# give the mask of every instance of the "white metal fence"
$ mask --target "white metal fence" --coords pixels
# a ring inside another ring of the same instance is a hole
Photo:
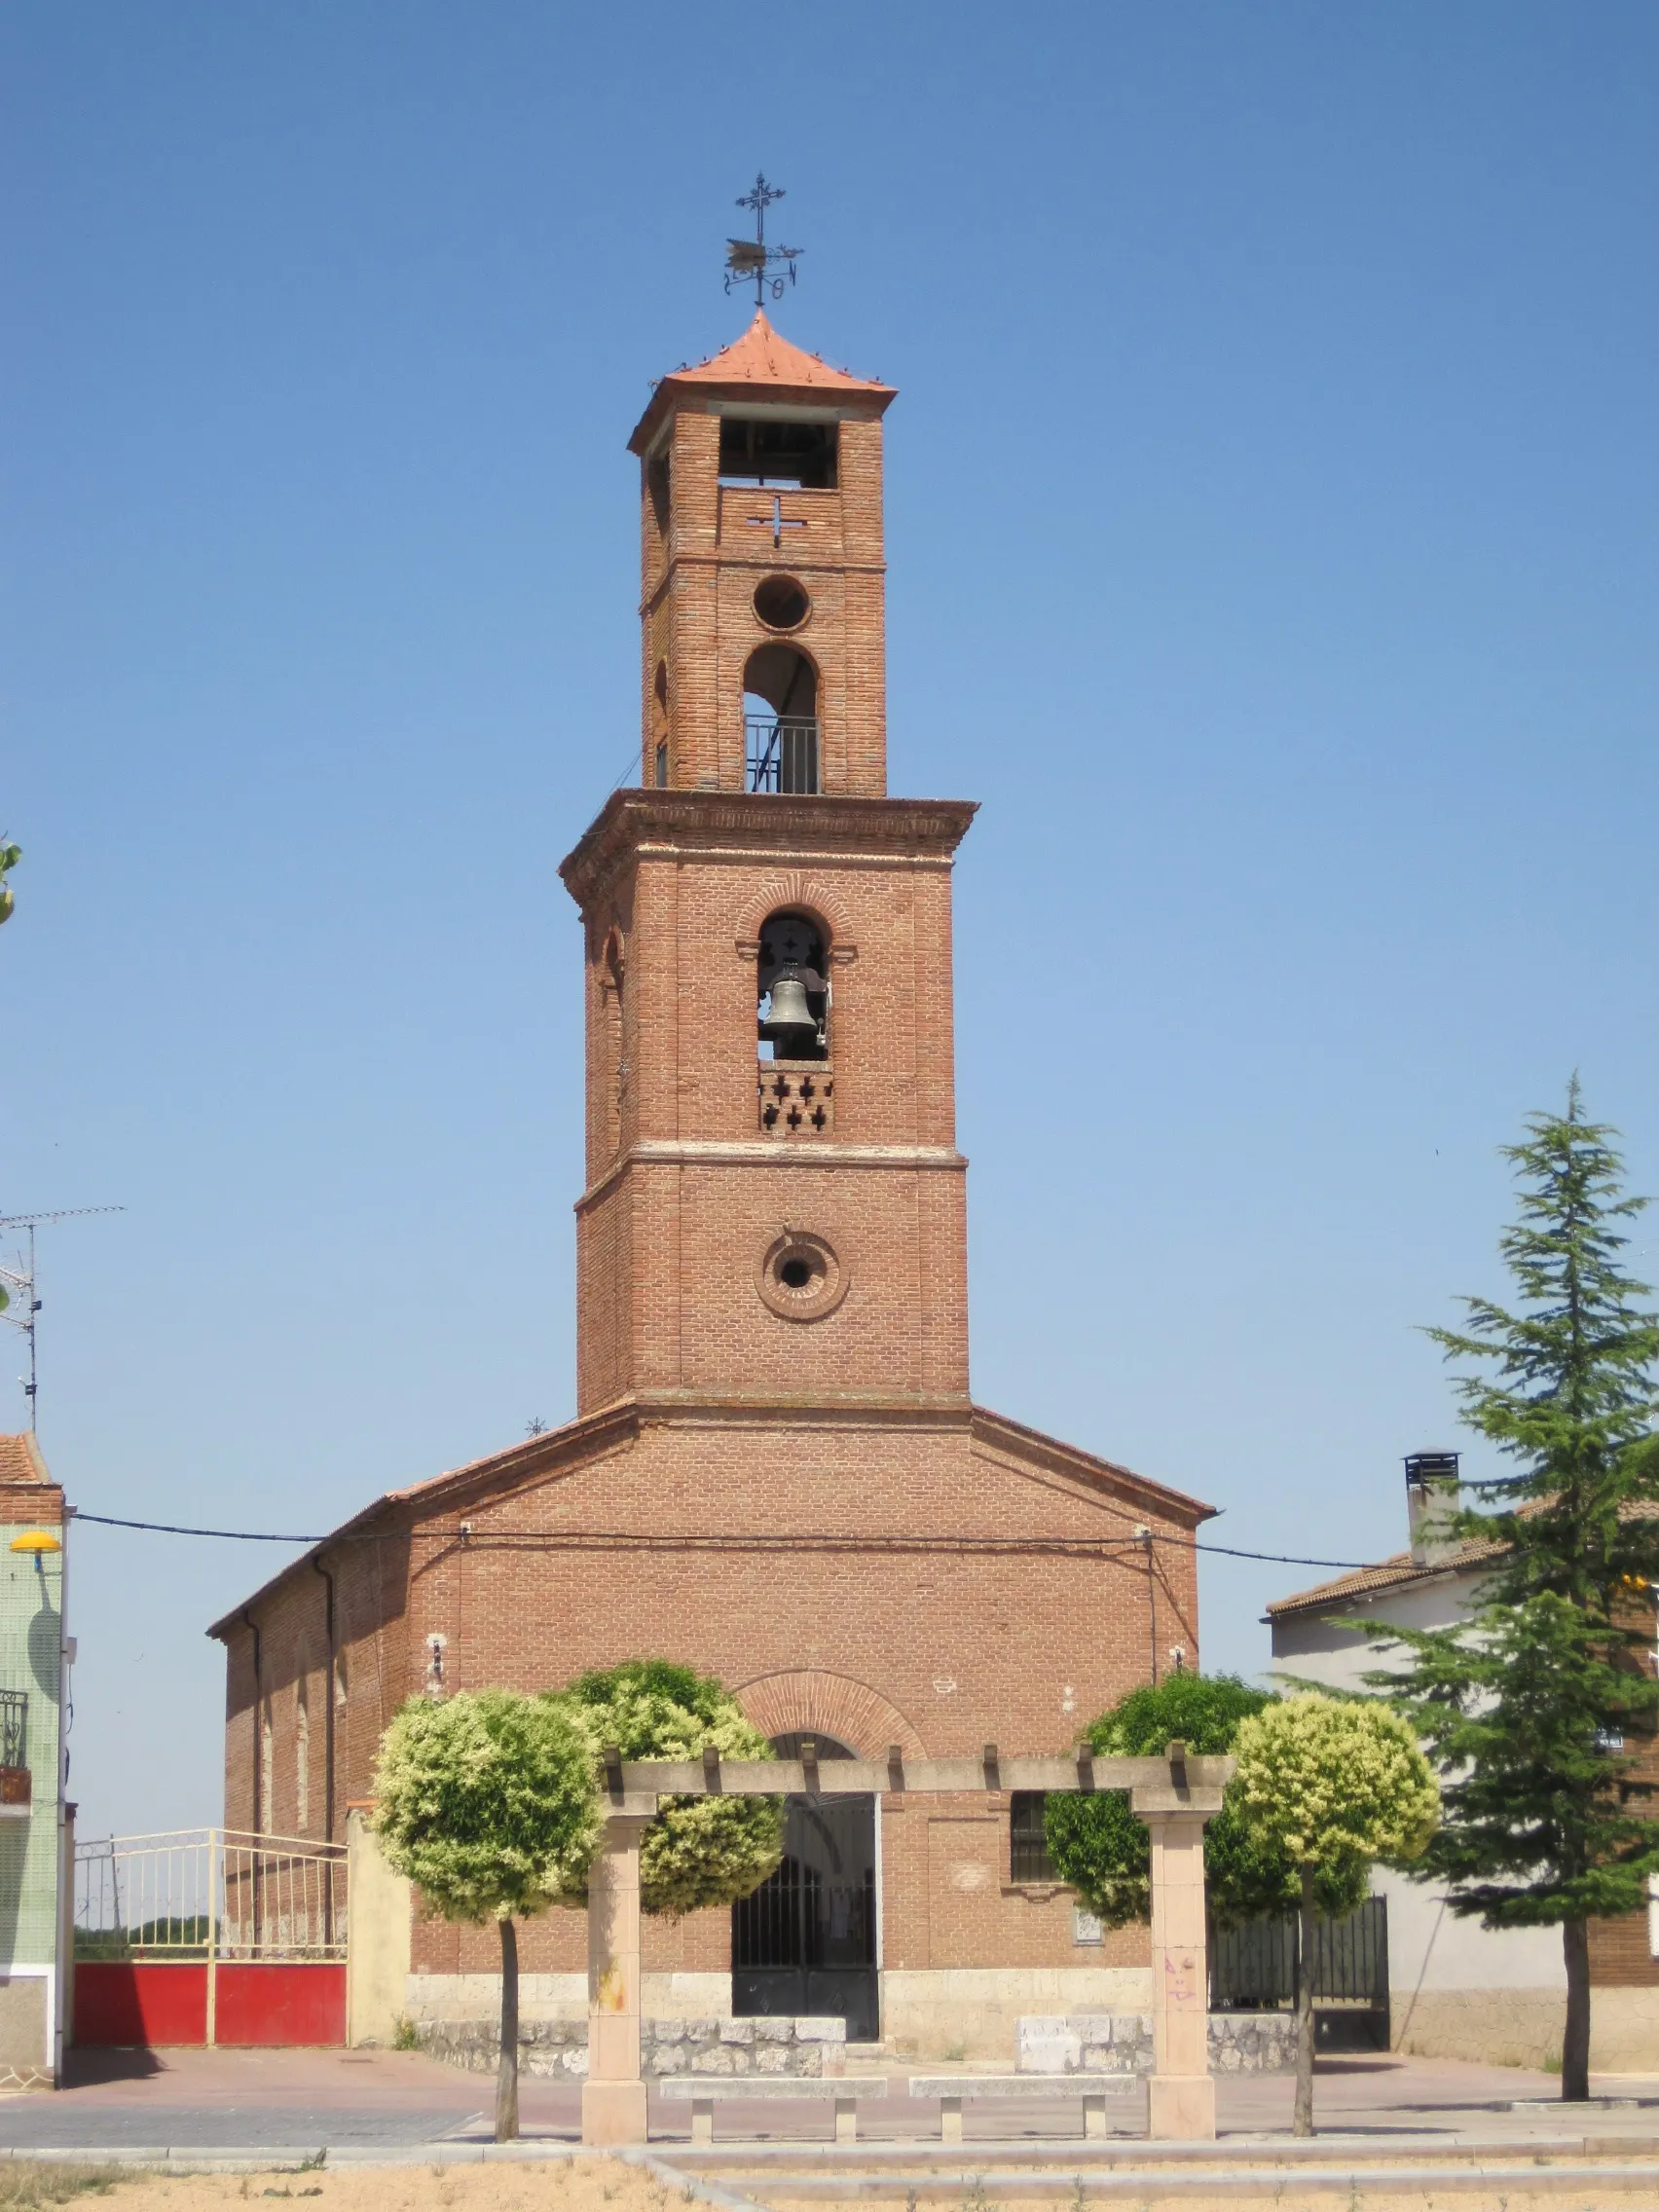
[[[345,1846],[206,1828],[77,1842],[75,1853],[75,1948],[77,1957],[273,1961],[343,1960],[346,1955],[348,1896]]]

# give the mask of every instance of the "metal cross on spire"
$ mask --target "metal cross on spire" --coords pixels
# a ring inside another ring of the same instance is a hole
[[[728,239],[724,288],[729,296],[735,286],[754,280],[757,307],[763,306],[768,290],[775,301],[783,296],[787,284],[793,285],[796,278],[795,263],[802,249],[784,245],[768,246],[763,236],[766,207],[785,197],[785,191],[769,184],[762,173],[757,173],[754,189],[737,200],[737,206],[754,210],[756,231],[755,240]]]

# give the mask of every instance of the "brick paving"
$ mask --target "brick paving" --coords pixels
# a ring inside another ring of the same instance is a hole
[[[488,2140],[494,2081],[448,2068],[418,2054],[388,2052],[172,2050],[77,2052],[65,2089],[10,2097],[0,2104],[0,2149],[388,2149]],[[1553,2078],[1524,2070],[1380,2056],[1322,2059],[1316,2081],[1316,2117],[1321,2134],[1402,2144],[1411,2140],[1529,2144],[1571,2138],[1659,2139],[1659,2079],[1599,2081],[1598,2092],[1633,2101],[1621,2109],[1562,2107]],[[969,2106],[964,2119],[969,2143],[1035,2146],[1077,2139],[1079,2104],[1061,2093],[1051,2102]],[[1293,2084],[1281,2076],[1220,2082],[1222,2135],[1238,2143],[1288,2133]],[[832,2124],[828,2110],[804,2104],[798,2110],[737,2102],[721,2105],[716,2126],[723,2139],[804,2145],[829,2139]],[[528,2077],[520,2089],[526,2139],[573,2142],[579,2133],[579,2086]],[[861,2112],[861,2134],[870,2143],[899,2143],[937,2136],[937,2107],[900,2094],[868,2101]],[[652,2140],[683,2142],[689,2130],[688,2108],[652,2102]],[[1144,2126],[1144,2094],[1110,2109],[1120,2144]],[[871,2078],[903,2084],[909,2069],[894,2064]],[[1536,2099],[1539,2108],[1515,2113],[1513,2103]]]

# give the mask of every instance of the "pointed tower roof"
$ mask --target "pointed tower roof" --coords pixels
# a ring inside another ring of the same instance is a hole
[[[873,412],[884,412],[897,390],[879,382],[859,379],[792,344],[772,327],[763,311],[757,310],[749,329],[736,342],[703,363],[674,371],[660,380],[651,401],[629,441],[630,451],[645,452],[677,392],[689,387],[705,393],[764,396],[772,400],[859,398],[873,405]]]

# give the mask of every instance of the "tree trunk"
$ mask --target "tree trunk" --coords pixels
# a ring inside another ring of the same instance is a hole
[[[1315,1912],[1312,1869],[1305,1868],[1302,1874],[1302,1894],[1300,1913],[1300,1958],[1297,1990],[1297,2051],[1293,2135],[1301,2139],[1313,2136],[1313,2078],[1314,2045],[1313,1988]]]
[[[519,2053],[519,1998],[516,1931],[511,1917],[503,1917],[499,1922],[502,1974],[499,2057],[495,2117],[495,2139],[498,2142],[515,2141],[519,2135],[518,2079]]]
[[[1567,1985],[1567,2006],[1562,2066],[1562,2100],[1582,2101],[1589,2097],[1589,2060],[1591,2018],[1591,1997],[1587,1923],[1582,1918],[1562,1923]]]

